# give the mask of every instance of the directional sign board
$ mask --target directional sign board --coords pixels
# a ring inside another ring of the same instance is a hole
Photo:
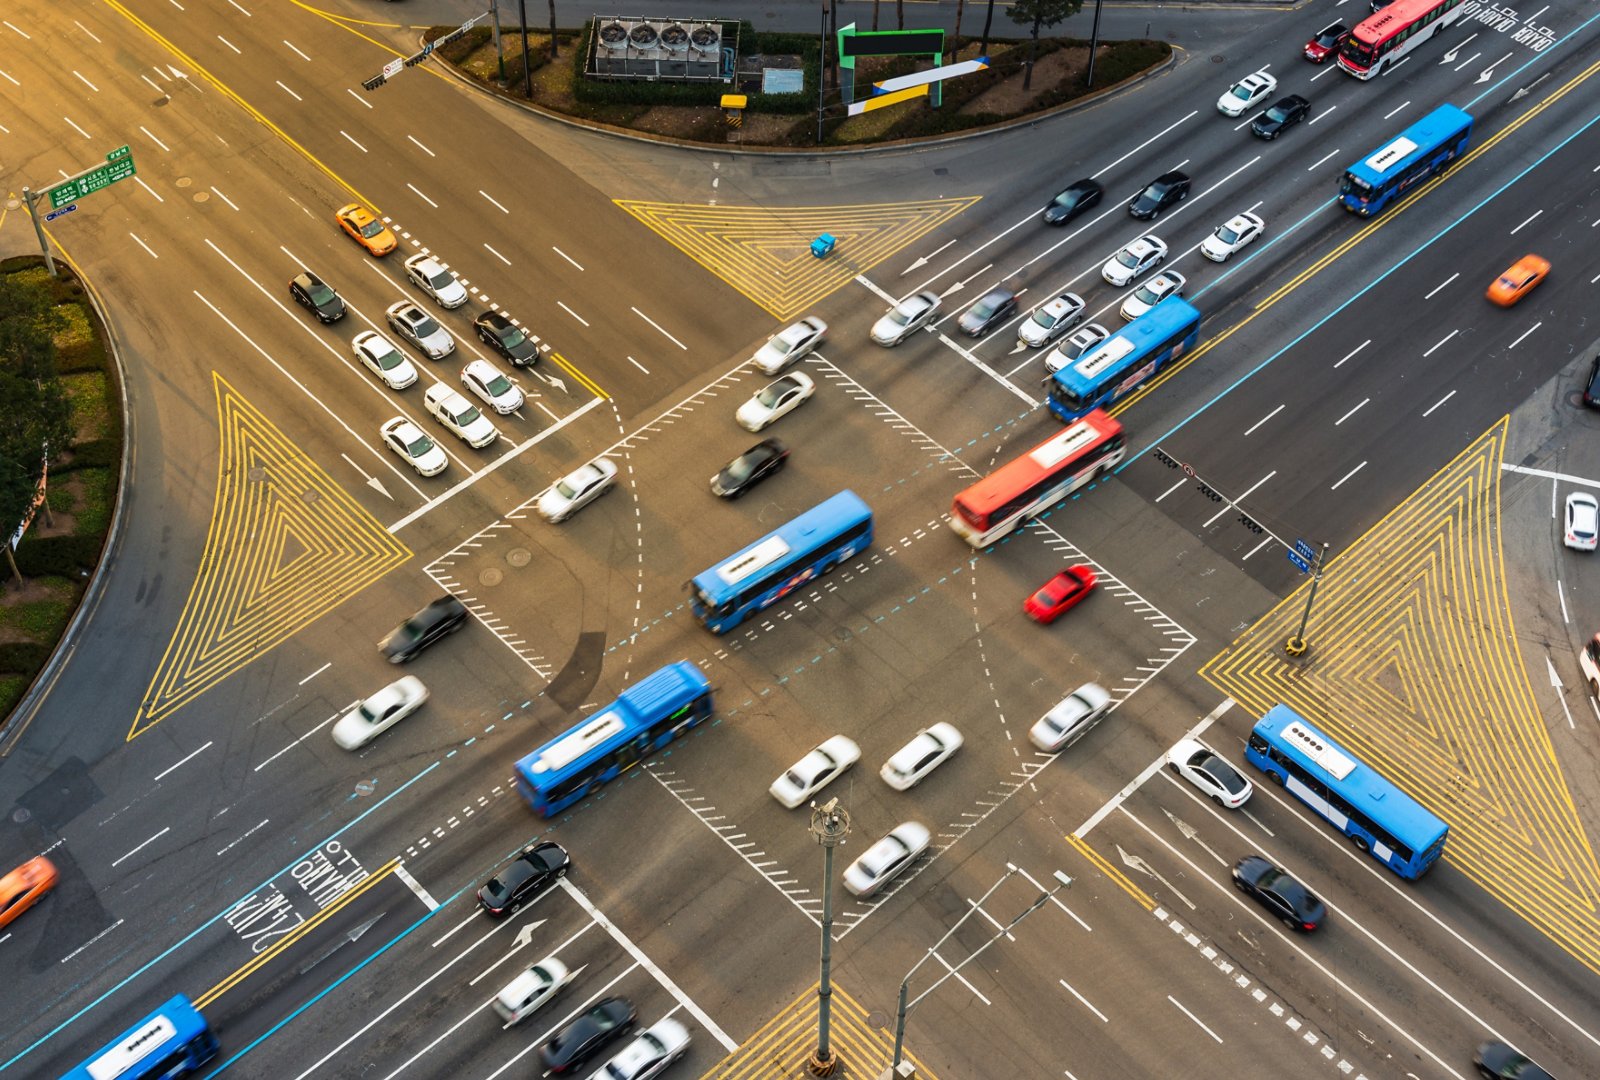
[[[391,78],[398,74],[404,67],[404,58],[397,57],[386,64],[382,69],[382,73],[385,78]]]
[[[1292,563],[1303,573],[1310,573],[1310,563],[1296,552],[1292,550],[1286,550],[1287,559]]]
[[[1302,539],[1297,538],[1294,543],[1295,550],[1306,560],[1312,560],[1315,556],[1315,552],[1312,546]]]
[[[134,176],[136,171],[130,148],[125,145],[107,155],[106,164],[84,171],[48,191],[53,209],[58,209],[118,181]]]
[[[61,208],[53,210],[46,214],[44,219],[47,223],[74,211],[77,209],[77,203],[72,203]]]

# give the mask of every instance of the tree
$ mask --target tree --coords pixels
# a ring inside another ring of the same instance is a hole
[[[65,323],[54,308],[50,292],[42,285],[18,281],[15,276],[0,276],[0,400],[7,404],[0,412],[0,539],[10,555],[9,537],[29,512],[47,457],[52,463],[69,448],[73,437],[70,402],[56,372],[54,335]]]
[[[1025,91],[1031,89],[1031,78],[1041,27],[1051,27],[1080,11],[1082,7],[1082,0],[1017,0],[1007,7],[1007,15],[1012,21],[1021,25],[1031,24],[1031,34],[1023,87]]]

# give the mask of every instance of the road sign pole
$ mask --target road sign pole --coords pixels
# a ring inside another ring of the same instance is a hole
[[[23,186],[22,191],[47,267],[52,278],[58,277],[54,261],[37,211],[36,200],[43,198],[43,193],[33,193],[28,186]]]
[[[1316,592],[1319,584],[1329,545],[1324,542],[1312,567],[1313,577],[1306,604],[1298,632],[1286,640],[1284,647],[1286,654],[1292,658],[1302,657],[1307,651],[1309,646],[1305,639],[1305,633]]]

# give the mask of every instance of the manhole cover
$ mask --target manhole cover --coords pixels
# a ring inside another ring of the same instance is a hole
[[[193,179],[189,177],[181,177],[176,180],[176,186],[182,188],[186,188],[193,185]]]
[[[368,780],[359,781],[355,786],[355,794],[362,796],[368,796],[374,793],[377,787],[375,780]]]
[[[267,477],[266,470],[260,466],[253,466],[247,472],[247,479],[252,482],[264,482]]]
[[[194,202],[201,203],[208,201],[210,197],[209,192],[203,191],[197,191],[194,197]]]
[[[507,553],[506,558],[507,563],[513,567],[520,568],[525,567],[531,560],[531,553],[528,549],[522,548],[515,548]]]
[[[302,492],[300,496],[303,502],[310,504],[314,504],[319,501],[321,496],[320,492],[314,489],[308,489]]]
[[[503,573],[500,569],[491,567],[484,570],[479,576],[479,583],[485,586],[492,586],[497,585],[503,581]]]

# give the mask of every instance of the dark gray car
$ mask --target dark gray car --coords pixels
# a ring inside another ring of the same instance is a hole
[[[972,337],[981,337],[1013,314],[1017,305],[1017,296],[1007,288],[995,288],[975,302],[958,320],[958,325],[963,332]]]
[[[463,604],[453,595],[445,595],[417,612],[389,634],[378,646],[391,663],[399,664],[407,662],[419,652],[444,636],[460,629],[469,615]]]

